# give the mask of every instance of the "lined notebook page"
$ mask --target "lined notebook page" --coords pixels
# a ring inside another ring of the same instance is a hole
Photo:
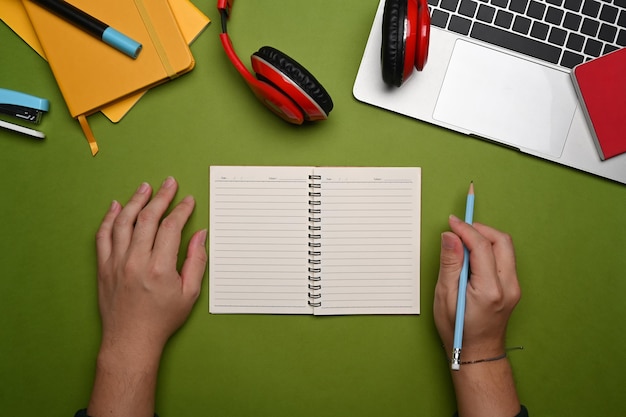
[[[321,254],[320,307],[316,309],[315,314],[420,314],[419,302],[421,170],[417,168],[316,168],[314,173],[320,177],[320,195]]]
[[[419,265],[421,172],[419,168],[383,168],[237,167],[214,166],[210,172],[209,280],[210,284],[210,313],[306,314],[337,315],[352,314],[419,314]]]
[[[312,168],[300,167],[235,167],[213,166],[210,170],[210,264],[209,270],[210,292],[210,313],[221,313],[311,314],[313,309],[308,305],[307,279],[308,257],[307,248],[308,238],[309,178]]]

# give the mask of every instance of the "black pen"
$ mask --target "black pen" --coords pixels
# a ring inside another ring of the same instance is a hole
[[[31,0],[90,34],[134,59],[138,56],[142,48],[140,43],[123,34],[101,21],[63,0]]]

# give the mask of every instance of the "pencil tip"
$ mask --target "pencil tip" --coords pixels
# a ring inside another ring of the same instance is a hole
[[[469,190],[468,194],[469,194],[473,195],[474,193],[474,182],[472,181],[471,180]]]

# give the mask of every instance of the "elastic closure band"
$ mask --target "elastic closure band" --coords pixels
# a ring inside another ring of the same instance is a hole
[[[177,77],[172,65],[168,58],[166,51],[151,20],[148,12],[143,1],[144,0],[134,0],[136,6],[142,18],[143,22],[154,45],[157,53],[165,71],[170,79],[173,79]]]

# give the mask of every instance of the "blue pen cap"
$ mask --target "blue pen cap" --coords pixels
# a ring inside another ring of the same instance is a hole
[[[109,26],[102,34],[102,39],[103,41],[134,59],[138,56],[142,48],[142,45],[136,41],[121,33]]]

